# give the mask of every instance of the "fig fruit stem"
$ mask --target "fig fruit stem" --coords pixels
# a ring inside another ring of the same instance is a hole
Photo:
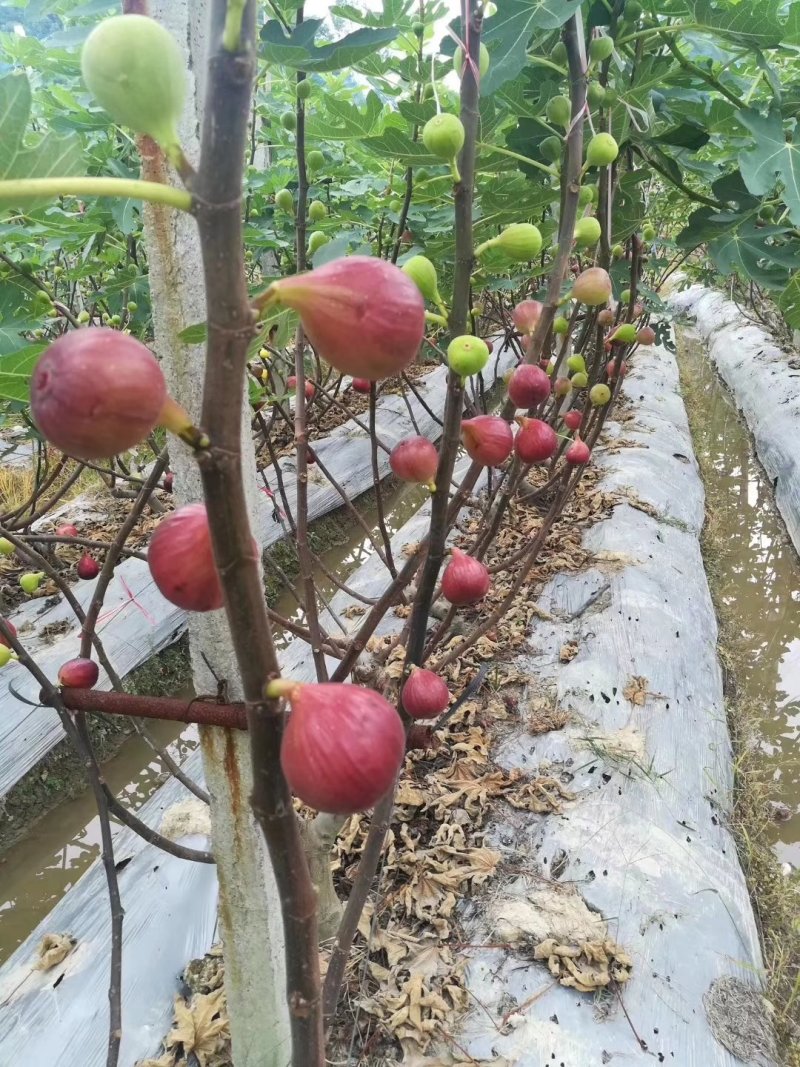
[[[492,144],[481,142],[477,142],[477,147],[489,151],[497,153],[524,163],[552,176],[553,177],[558,177],[558,171],[555,167],[544,164],[539,161],[504,148]]]
[[[106,196],[133,199],[163,204],[188,212],[192,210],[192,196],[186,191],[156,182],[108,177],[79,176],[56,178],[34,178],[0,181],[0,203],[20,203],[30,199],[45,198],[54,199],[61,196],[92,197]]]
[[[425,311],[425,317],[426,321],[446,328],[448,325],[448,319],[443,315],[428,311]]]

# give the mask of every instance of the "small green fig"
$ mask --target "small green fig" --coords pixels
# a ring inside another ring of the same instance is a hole
[[[624,20],[630,22],[638,21],[642,14],[643,9],[641,4],[636,0],[626,0],[625,6],[623,10],[622,15]]]
[[[588,383],[588,377],[586,373],[579,371],[571,376],[571,384],[573,388],[577,390],[585,388]]]
[[[758,217],[763,221],[771,221],[775,218],[776,210],[774,205],[769,203],[764,203],[760,208],[758,212]]]
[[[169,156],[173,150],[181,151],[176,127],[184,105],[186,86],[186,72],[182,53],[176,41],[158,21],[144,15],[126,14],[105,19],[94,28],[85,41],[81,56],[81,66],[84,82],[97,101],[116,122],[154,138]]]
[[[14,546],[11,541],[4,537],[0,537],[0,556],[6,557],[12,555],[15,550]]]
[[[78,314],[77,319],[78,323],[82,325],[88,323],[91,317],[88,311],[84,309]]]
[[[421,21],[417,21],[412,24],[412,32],[418,37],[423,37],[425,30],[425,23]]]
[[[323,202],[315,200],[310,203],[308,210],[309,219],[313,222],[319,222],[327,216],[327,208]]]
[[[294,111],[285,111],[280,117],[281,126],[287,131],[292,132],[296,130],[297,126],[297,118]]]
[[[557,316],[553,322],[553,332],[558,335],[567,335],[569,328],[569,322],[564,316]]]
[[[595,135],[589,142],[586,153],[586,162],[588,166],[597,167],[608,165],[614,162],[619,153],[618,145],[615,139],[611,134],[603,132]]]
[[[575,227],[574,235],[574,239],[577,246],[586,248],[594,246],[599,240],[601,235],[601,227],[599,222],[594,216],[587,216],[578,220]]]
[[[30,595],[37,591],[41,583],[45,576],[43,572],[27,572],[20,576],[19,580],[19,584],[23,591]]]
[[[607,59],[613,54],[614,48],[614,43],[612,38],[608,36],[594,37],[589,46],[589,55],[592,62],[599,63]]]
[[[480,338],[470,335],[463,335],[453,339],[450,343],[447,350],[447,358],[450,369],[463,378],[479,373],[486,365],[489,359],[490,351],[486,343]]]
[[[555,96],[548,101],[546,107],[546,117],[549,122],[553,124],[568,127],[571,119],[571,104],[569,98],[565,96]]]
[[[275,203],[277,208],[287,213],[293,213],[294,209],[294,199],[292,193],[289,189],[284,188],[278,191],[275,195]]]
[[[598,383],[593,386],[589,393],[589,398],[592,405],[596,407],[604,406],[609,403],[611,396],[611,390],[606,384]]]
[[[653,226],[647,223],[643,228],[642,232],[642,236],[645,241],[649,243],[655,238],[656,232]]]
[[[479,59],[478,64],[480,76],[484,78],[487,73],[490,65],[490,58],[488,50],[482,42],[479,47]],[[455,72],[459,77],[463,77],[465,62],[464,51],[460,44],[456,49],[453,59],[453,67]]]
[[[138,309],[138,304],[134,301],[129,301],[126,306],[126,309],[129,314],[132,315],[136,313]]]
[[[309,172],[314,173],[322,169],[325,163],[325,159],[321,150],[313,149],[306,154],[306,167]]]
[[[307,78],[305,78],[298,82],[296,88],[296,97],[300,100],[304,101],[309,99],[312,93],[313,83]]]
[[[482,243],[475,251],[475,255],[479,256],[489,248],[498,248],[507,256],[516,262],[526,262],[535,258],[541,250],[542,244],[542,236],[537,227],[528,223],[516,223],[508,226],[497,236]]]
[[[587,89],[587,102],[591,108],[597,108],[602,107],[606,99],[606,89],[598,83],[592,82]]]
[[[634,323],[621,323],[608,339],[613,342],[628,344],[632,344],[636,342],[637,328]]]
[[[455,161],[464,144],[465,136],[464,126],[457,115],[442,112],[432,117],[423,128],[422,137],[424,145],[430,153],[450,164],[454,181],[459,181],[460,177]]]
[[[630,302],[631,298],[631,290],[628,288],[623,290],[620,294],[620,303],[626,304]]]
[[[568,357],[567,366],[568,370],[574,373],[579,372],[585,373],[587,368],[583,355],[576,353]]]
[[[562,153],[563,145],[562,139],[554,134],[543,139],[539,146],[540,153],[543,157],[551,162],[555,163],[560,161]]]
[[[310,256],[313,256],[319,249],[330,241],[330,239],[323,231],[314,231],[310,236],[308,242],[308,252]]]
[[[579,198],[578,202],[581,207],[585,207],[592,203],[594,198],[594,186],[587,185],[581,187],[579,191]]]
[[[624,255],[624,245],[617,243],[611,249],[613,259],[621,259]]]
[[[568,56],[566,46],[563,41],[559,40],[555,45],[552,50],[550,58],[555,64],[563,66],[567,64]]]
[[[13,657],[13,654],[10,648],[0,643],[0,668],[5,667]]]
[[[438,280],[435,266],[425,255],[415,255],[405,262],[401,268],[406,275],[412,279],[425,299],[431,303],[440,304],[441,300],[438,289]]]

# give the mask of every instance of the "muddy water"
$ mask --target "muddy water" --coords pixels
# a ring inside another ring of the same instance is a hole
[[[26,837],[0,857],[0,964],[5,960],[100,854],[100,832],[92,796],[88,792],[60,806],[35,825]],[[163,766],[146,744],[137,735],[126,742],[116,755],[103,766],[110,788],[135,812],[163,782]],[[342,540],[323,554],[324,565],[342,581],[369,557],[372,545],[361,527],[353,523],[342,511]],[[428,493],[416,486],[404,486],[385,495],[386,525],[391,535],[415,513]],[[182,730],[177,724],[151,722],[150,729],[180,763],[198,742],[195,727]],[[274,607],[285,616],[301,624],[304,620],[296,599],[285,592]],[[317,586],[328,601],[339,590],[323,572],[317,576]],[[374,536],[378,534],[375,510],[359,508]],[[276,633],[278,647],[286,644],[291,635]]]
[[[696,335],[687,330],[678,336],[678,355],[683,391],[689,410],[694,446],[705,484],[709,545],[709,578],[714,595],[734,635],[733,657],[737,696],[743,707],[757,712],[761,722],[761,743],[772,770],[772,799],[789,806],[791,817],[770,827],[778,857],[800,867],[800,639],[800,563],[774,503],[771,485],[753,452],[749,433],[725,385],[721,382]]]

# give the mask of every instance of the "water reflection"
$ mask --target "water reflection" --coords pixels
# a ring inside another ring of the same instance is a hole
[[[692,425],[694,445],[705,483],[707,519],[717,555],[711,562],[712,587],[738,637],[736,649],[736,679],[741,700],[758,711],[762,722],[763,748],[773,767],[774,798],[787,804],[793,813],[789,821],[773,826],[774,842],[781,859],[800,867],[800,617],[796,606],[800,596],[800,563],[775,506],[769,480],[753,454],[750,437],[727,389],[721,384],[701,345],[689,334],[678,345],[684,394],[693,410]]]

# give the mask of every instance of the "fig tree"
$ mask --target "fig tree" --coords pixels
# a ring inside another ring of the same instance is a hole
[[[602,132],[595,135],[589,142],[586,153],[586,162],[588,166],[605,166],[614,162],[618,155],[619,149],[615,138],[609,133]]]

